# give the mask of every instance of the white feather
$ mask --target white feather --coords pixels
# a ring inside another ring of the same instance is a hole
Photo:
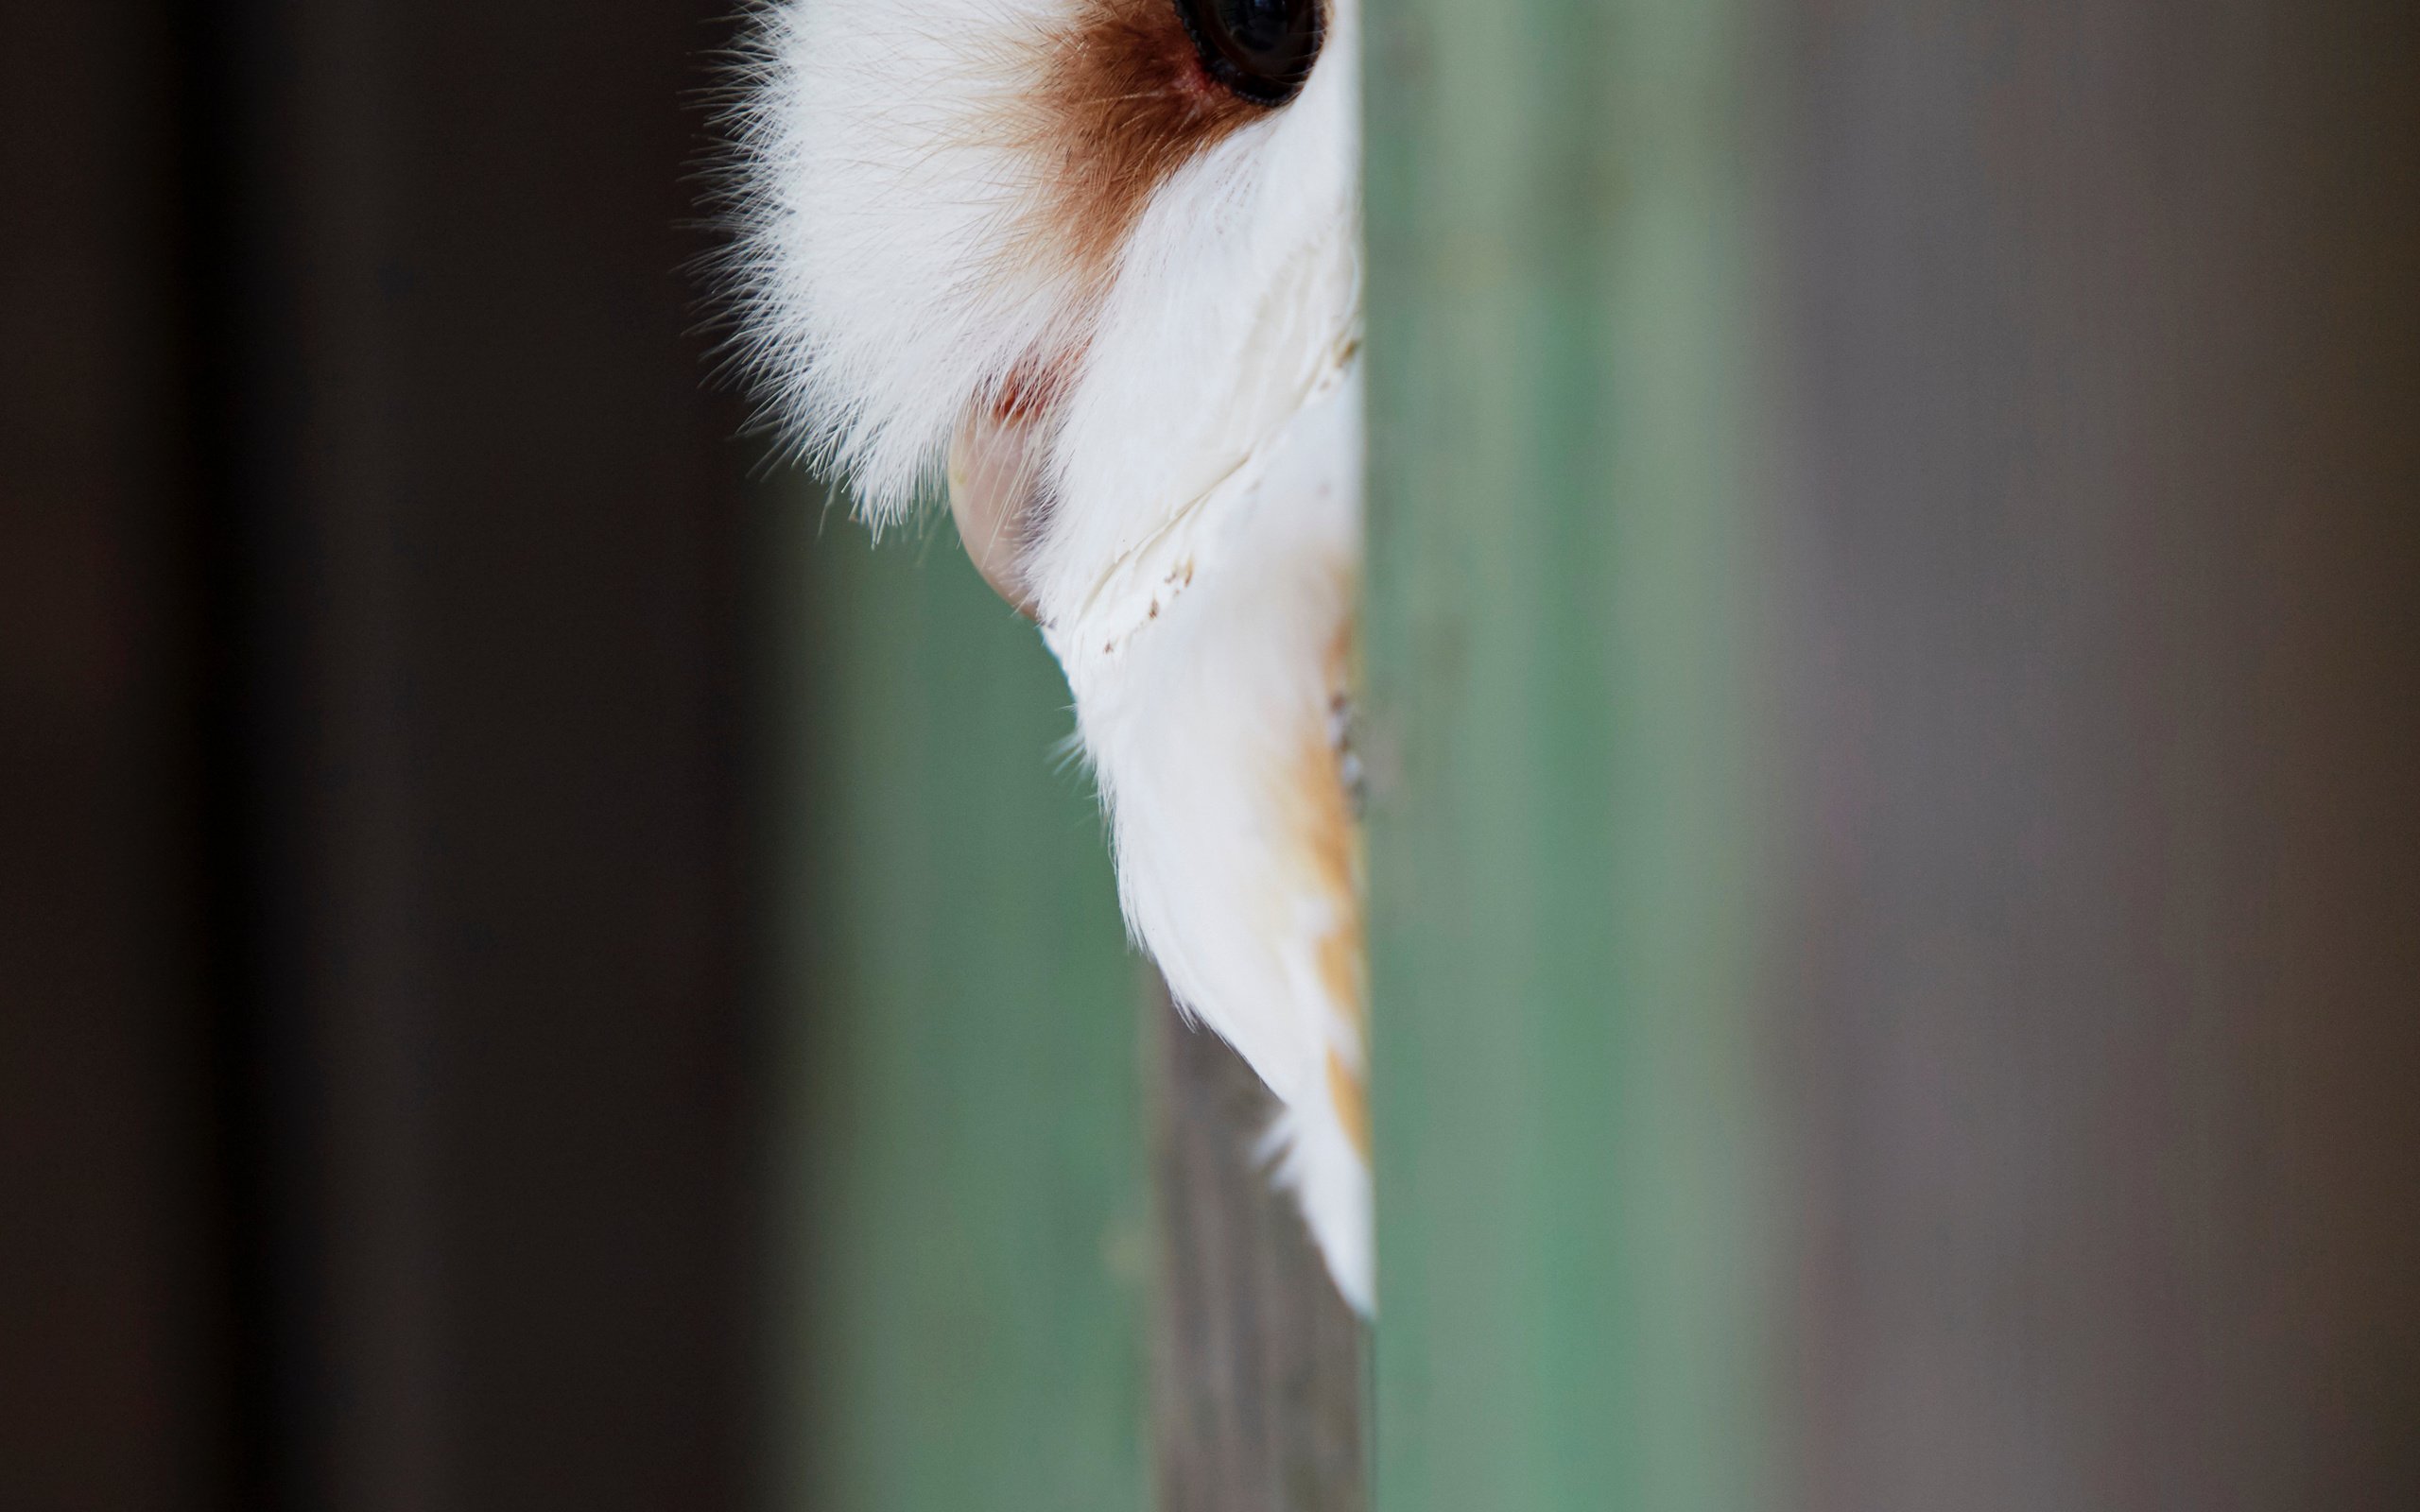
[[[1357,987],[1340,1002],[1320,943],[1358,933],[1358,895],[1338,895],[1304,866],[1298,810],[1305,754],[1330,737],[1338,644],[1350,627],[1360,526],[1358,158],[1354,0],[1333,5],[1322,57],[1299,98],[1230,132],[1160,182],[1116,250],[1110,276],[1035,250],[1051,184],[1048,155],[1001,123],[1027,120],[1038,41],[1078,24],[1084,0],[794,0],[764,11],[753,92],[739,117],[742,229],[735,264],[745,338],[779,409],[811,455],[847,473],[873,523],[897,518],[937,472],[953,431],[1035,352],[1079,353],[1050,413],[1050,508],[1024,565],[1037,617],[1070,679],[1081,741],[1110,816],[1122,900],[1132,932],[1159,963],[1181,1005],[1233,1043],[1286,1107],[1270,1146],[1346,1296],[1366,1313],[1373,1295],[1369,1175],[1334,1067],[1358,1087],[1366,1063]]]

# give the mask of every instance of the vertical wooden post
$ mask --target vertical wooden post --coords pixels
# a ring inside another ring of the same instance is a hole
[[[1371,165],[1373,844],[1381,1314],[1375,1366],[1381,1512],[1808,1507],[1895,1512],[2384,1507],[2420,1503],[2420,10],[2345,0],[2235,5],[1611,0],[1402,1],[1374,9]]]
[[[1051,760],[1066,731],[1064,685],[1034,630],[1001,605],[949,538],[873,549],[854,524],[806,500],[788,507],[768,553],[798,614],[782,630],[772,696],[791,713],[788,815],[770,836],[781,1093],[774,1282],[784,1314],[774,1338],[776,1468],[784,1506],[836,1512],[1129,1512],[1147,1501],[1145,1332],[1150,1263],[1134,966],[1126,949],[1097,811],[1082,777]]]
[[[846,1511],[1123,1512],[1153,1501],[1167,1512],[1358,1512],[1365,1506],[1360,1326],[1336,1293],[1293,1209],[1253,1152],[1271,1111],[1259,1083],[1219,1040],[1177,1024],[1162,988],[1126,954],[1096,809],[1080,776],[1050,769],[1048,748],[1063,732],[1063,687],[1030,628],[1007,614],[946,539],[928,551],[875,550],[838,521],[812,548],[813,510],[788,512],[768,559],[810,565],[811,597],[783,630],[779,695],[799,724],[776,745],[812,755],[811,778],[771,845],[786,1107],[776,1177],[782,1204],[779,1472],[788,1503]]]
[[[234,1242],[261,1315],[243,1319],[264,1370],[266,1486],[242,1488],[241,1505],[400,1512],[575,1504],[593,1509],[734,1508],[746,1500],[752,1438],[747,1161],[751,1076],[743,1007],[739,749],[741,410],[699,385],[708,355],[680,267],[705,247],[683,177],[699,139],[693,91],[712,0],[601,0],[568,32],[530,3],[396,5],[381,0],[224,0],[196,9],[188,47],[203,98],[187,123],[207,170],[198,393],[214,463],[206,542],[232,602],[222,791],[235,834],[209,879],[242,1020],[225,1067],[257,1198]]]
[[[242,1504],[244,1404],[231,1389],[241,1347],[225,1322],[229,1272],[216,1207],[210,1050],[221,1006],[209,987],[199,630],[209,617],[194,548],[204,528],[186,365],[187,324],[175,28],[165,8],[141,0],[95,0],[71,7],[12,6],[0,12],[0,1505],[199,1512]]]
[[[1373,15],[1370,188],[1373,491],[1370,625],[1376,1134],[1379,1164],[1378,1502],[1389,1512],[1530,1512],[1632,1507],[1681,1512],[1753,1505],[1774,1469],[1765,1373],[1774,1262],[1762,1154],[1772,1111],[1751,1053],[1769,872],[1755,818],[1769,749],[1753,629],[1759,598],[1750,500],[1766,423],[1749,363],[1755,97],[1744,66],[1749,8],[1724,0],[1403,0]]]
[[[1783,1001],[1796,1183],[1801,1505],[1841,1512],[2349,1509],[2420,1505],[2420,9],[2358,0],[2077,0],[2025,7],[1865,0],[1789,8],[1789,193],[1779,208],[1799,444],[1774,507],[1789,527],[1797,908]]]
[[[1216,1037],[1180,1022],[1155,980],[1145,1007],[1155,1102],[1152,1123],[1160,1262],[1153,1366],[1157,1512],[1361,1512],[1367,1507],[1361,1325],[1335,1289],[1290,1198],[1273,1188],[1256,1150],[1274,1110],[1270,1096],[1247,1066]]]

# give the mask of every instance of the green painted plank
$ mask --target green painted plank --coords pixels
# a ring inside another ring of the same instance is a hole
[[[1378,1505],[1388,1512],[1677,1511],[1765,1505],[1775,1471],[1766,1108],[1754,1073],[1762,887],[1754,528],[1754,231],[1743,11],[1729,0],[1392,0],[1373,15],[1370,192],[1373,480],[1369,653],[1381,1300],[1375,1367]]]
[[[1098,817],[1084,779],[1056,753],[1070,726],[1064,686],[1033,629],[1002,608],[949,537],[889,541],[878,551],[835,508],[819,533],[810,505],[774,559],[808,577],[806,623],[789,626],[781,669],[799,725],[781,745],[804,754],[792,825],[779,843],[784,1199],[777,1275],[795,1319],[773,1367],[785,1389],[775,1434],[785,1469],[782,1504],[822,1512],[1130,1512],[1143,1504],[1147,1224],[1137,1039],[1137,967],[1126,952]]]

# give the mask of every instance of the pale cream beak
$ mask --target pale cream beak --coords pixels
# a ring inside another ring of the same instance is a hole
[[[985,409],[960,422],[948,457],[948,487],[952,513],[961,540],[977,569],[1000,596],[1028,619],[1037,617],[1034,602],[1024,577],[1023,558],[1030,543],[1044,450],[1041,427],[1028,420],[1004,420]]]

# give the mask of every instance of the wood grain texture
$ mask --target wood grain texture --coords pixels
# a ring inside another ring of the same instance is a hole
[[[1797,910],[1786,1016],[1802,1250],[1795,1265],[1801,1504],[1820,1512],[2249,1512],[2420,1506],[2420,9],[2359,0],[2076,0],[2033,7],[1858,0],[1793,8],[1785,330],[1804,445],[1779,507],[1788,520]]]
[[[1378,1498],[1387,1512],[1804,1507],[1819,1512],[2329,1512],[2420,1506],[2420,9],[2357,0],[1716,3],[1663,0],[1412,0],[1374,12],[1371,160],[1373,940],[1382,1274]]]
[[[1146,1036],[1155,1062],[1154,1153],[1161,1261],[1154,1372],[1158,1512],[1361,1512],[1367,1505],[1362,1378],[1364,1329],[1335,1289],[1290,1199],[1272,1189],[1254,1147],[1274,1111],[1271,1100],[1246,1065],[1215,1036],[1182,1024],[1154,976],[1146,1005]]]
[[[1749,367],[1757,92],[1740,65],[1753,17],[1737,0],[1502,0],[1480,12],[1456,0],[1374,7],[1369,171],[1371,474],[1367,729],[1380,1317],[1376,1353],[1378,1496],[1387,1512],[1711,1512],[1757,1504],[1772,1469],[1770,1087],[1754,1054],[1772,871],[1757,811],[1772,749],[1756,660],[1755,444],[1770,429]]]

